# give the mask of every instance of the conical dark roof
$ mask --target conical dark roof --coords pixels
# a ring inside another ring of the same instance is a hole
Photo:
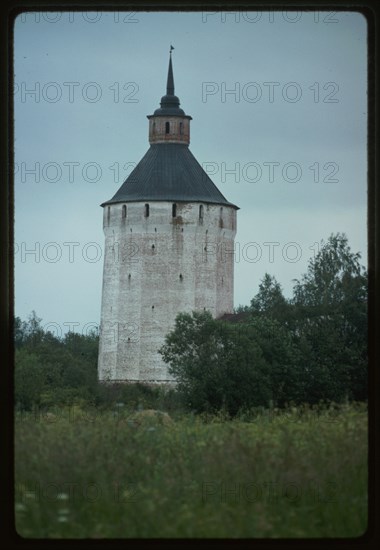
[[[152,201],[199,202],[232,206],[238,210],[238,207],[227,201],[189,150],[187,143],[164,143],[152,143],[148,151],[113,197],[100,206],[121,202]],[[172,47],[171,45],[166,91],[166,95],[161,98],[161,107],[155,111],[153,116],[177,116],[181,118],[192,119],[179,108],[180,103],[178,97],[174,95],[174,81],[171,54]]]
[[[121,202],[152,201],[199,202],[226,205],[239,209],[238,207],[227,201],[192,154],[187,145],[171,143],[165,144],[151,144],[147,152],[111,200],[104,202],[102,206],[109,204]]]

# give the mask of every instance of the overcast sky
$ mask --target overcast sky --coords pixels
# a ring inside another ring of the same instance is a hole
[[[147,115],[152,114],[165,91],[170,43],[174,46],[173,59],[175,89],[185,113],[192,116],[190,149],[228,200],[239,206],[235,258],[235,306],[249,304],[265,272],[275,275],[288,298],[292,294],[293,281],[303,274],[321,239],[326,240],[331,233],[346,232],[353,252],[361,251],[363,265],[367,264],[366,209],[366,127],[367,123],[366,20],[356,12],[282,12],[271,13],[136,13],[91,12],[34,13],[18,16],[15,25],[15,245],[15,312],[24,319],[35,309],[45,324],[56,323],[64,333],[71,324],[77,332],[87,331],[88,323],[100,323],[100,313],[104,241],[100,203],[111,198],[149,147]]]

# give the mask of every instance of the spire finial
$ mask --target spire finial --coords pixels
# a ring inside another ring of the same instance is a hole
[[[169,65],[167,83],[167,95],[174,95],[174,82],[172,64],[172,57],[171,59],[172,50],[174,50],[174,46],[170,45],[170,54]]]

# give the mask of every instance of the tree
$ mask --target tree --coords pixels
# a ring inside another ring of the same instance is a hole
[[[267,405],[271,397],[269,370],[259,347],[250,336],[250,325],[236,325],[214,320],[209,312],[193,312],[192,314],[184,313],[177,315],[174,329],[166,337],[165,342],[160,351],[165,362],[169,364],[169,371],[177,380],[178,388],[187,406],[198,412],[224,410],[232,416],[236,415],[240,409],[261,405]]]
[[[281,320],[285,318],[287,314],[288,306],[287,302],[283,295],[281,286],[277,281],[275,277],[266,273],[259,285],[259,291],[251,301],[251,310],[254,315],[264,315],[272,318]]]
[[[327,242],[321,241],[321,248],[314,258],[310,259],[307,273],[300,280],[295,280],[294,292],[294,303],[305,307],[313,306],[324,312],[323,308],[341,306],[353,301],[366,302],[367,298],[367,277],[364,267],[360,265],[361,253],[352,253],[346,235],[338,233],[330,236]]]
[[[260,348],[264,359],[269,367],[269,376],[271,392],[271,399],[275,405],[281,407],[290,402],[298,403],[305,400],[305,379],[303,371],[300,366],[300,352],[293,340],[291,332],[285,324],[275,319],[263,315],[259,317],[253,317],[249,322],[250,332],[249,336]]]
[[[16,350],[15,384],[15,404],[22,410],[30,410],[34,407],[32,406],[40,403],[40,397],[43,390],[44,382],[43,370],[37,356],[25,349]]]
[[[26,322],[22,321],[20,317],[15,317],[14,320],[14,335],[15,349],[19,349],[24,345],[26,337]]]
[[[42,340],[44,336],[44,331],[41,325],[42,319],[38,317],[34,309],[30,315],[29,314],[28,320],[23,326],[25,336],[24,339],[24,343],[29,347],[34,347],[38,345]]]
[[[295,337],[302,352],[303,363],[308,379],[307,393],[312,400],[324,399],[340,400],[346,397],[354,399],[365,399],[367,394],[367,275],[363,266],[359,264],[360,254],[351,252],[346,235],[338,233],[331,236],[325,244],[322,240],[320,251],[310,260],[307,273],[299,280],[295,281],[293,296],[294,315],[292,317],[292,326]]]

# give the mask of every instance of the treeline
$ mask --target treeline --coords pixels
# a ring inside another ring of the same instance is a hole
[[[98,382],[97,371],[98,346],[99,342],[98,335],[94,330],[87,335],[69,332],[63,337],[54,336],[50,331],[45,331],[38,316],[33,311],[26,322],[16,317],[14,323],[15,359],[15,401],[16,411],[32,411],[51,410],[56,407],[76,405],[83,407],[109,408],[118,404],[127,404],[129,409],[148,408],[164,408],[170,410],[179,409],[178,395],[171,391],[166,391],[158,387],[150,387],[139,384],[119,384],[105,385]]]
[[[26,322],[16,316],[14,326],[15,354],[15,405],[20,410],[31,410],[36,407],[49,408],[58,405],[75,403],[106,407],[117,402],[125,403],[132,408],[145,407],[176,409],[183,407],[198,412],[214,412],[223,410],[232,416],[250,408],[306,403],[314,404],[323,401],[366,400],[367,393],[367,274],[359,262],[361,256],[351,252],[345,235],[335,234],[323,243],[317,255],[310,260],[307,273],[295,281],[292,299],[285,299],[280,285],[273,276],[266,274],[249,306],[239,307],[233,315],[228,315],[222,320],[216,320],[207,312],[178,315],[174,329],[167,337],[161,353],[178,381],[177,389],[169,391],[137,384],[105,385],[97,381],[98,336],[96,332],[85,335],[69,332],[62,338],[44,330],[34,311]]]
[[[15,398],[16,406],[22,410],[30,410],[35,406],[50,407],[58,403],[70,403],[80,400],[88,401],[97,396],[97,375],[96,368],[98,348],[98,337],[95,332],[85,335],[69,332],[62,338],[56,337],[50,332],[43,329],[40,319],[33,310],[27,321],[21,321],[20,317],[15,318],[14,330],[15,348]]]
[[[346,235],[337,233],[322,243],[319,252],[309,262],[307,273],[299,280],[294,281],[293,296],[288,301],[283,295],[281,287],[274,277],[266,274],[260,284],[259,291],[248,306],[238,308],[234,315],[224,316],[224,320],[214,320],[208,312],[178,315],[175,328],[167,337],[161,353],[179,382],[178,389],[188,407],[200,411],[214,411],[222,409],[234,416],[244,409],[261,406],[283,407],[290,404],[352,401],[364,401],[367,397],[367,294],[367,274],[359,262],[361,254],[351,252]]]

